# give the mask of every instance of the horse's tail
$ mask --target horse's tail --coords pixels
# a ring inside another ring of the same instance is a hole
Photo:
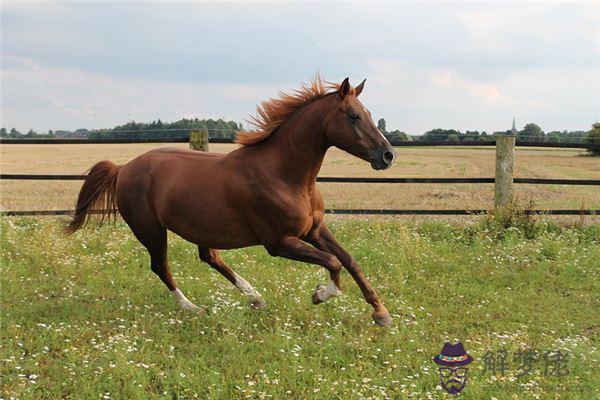
[[[87,176],[79,193],[75,213],[72,219],[65,228],[66,234],[72,234],[82,227],[86,225],[90,218],[90,212],[99,216],[100,224],[109,219],[116,219],[117,208],[116,203],[116,181],[120,167],[109,161],[101,161],[93,166],[88,172]]]

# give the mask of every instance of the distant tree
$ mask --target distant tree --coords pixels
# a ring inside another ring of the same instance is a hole
[[[454,134],[449,134],[446,139],[446,142],[454,143],[458,143],[460,140],[458,135]]]
[[[551,131],[546,134],[546,141],[554,143],[557,143],[561,142],[561,138],[562,134],[560,131]]]
[[[477,141],[481,142],[485,142],[493,140],[493,138],[485,131],[483,131],[477,140]]]
[[[70,137],[77,138],[87,138],[89,134],[89,132],[88,130],[84,128],[82,128],[75,130],[70,136]]]
[[[8,135],[7,132],[6,128],[2,127],[1,129],[0,127],[0,136],[2,137],[6,137]]]
[[[377,127],[382,133],[386,133],[386,122],[384,118],[382,118],[378,120]]]
[[[391,132],[387,132],[384,134],[387,139],[391,141],[408,141],[412,140],[412,138],[404,132],[397,130],[395,130]]]
[[[586,143],[593,144],[600,146],[600,122],[598,122],[593,124],[591,129],[587,134],[586,139]],[[596,156],[600,156],[600,147],[593,149],[588,149],[588,151],[591,155]]]
[[[467,131],[463,134],[465,135],[457,136],[461,143],[462,142],[472,142],[479,141],[480,135],[479,131],[475,130],[476,131]]]
[[[148,123],[138,123],[133,121],[110,129],[104,129],[92,131],[86,133],[87,138],[92,139],[122,139],[145,138],[150,139],[187,138],[190,131],[197,130],[208,130],[210,138],[234,138],[236,132],[240,129],[241,125],[234,121],[191,118],[192,119],[183,119],[170,123],[159,120]]]
[[[528,123],[522,130],[518,132],[518,138],[525,142],[543,142],[545,137],[543,130],[539,126],[534,123]]]
[[[461,137],[461,132],[457,130],[451,129],[442,129],[438,128],[426,132],[423,136],[423,140],[430,141],[447,141],[449,136],[455,137],[457,141],[460,135]]]
[[[561,142],[570,143],[576,143],[585,142],[585,139],[588,133],[589,132],[583,131],[565,131],[567,130],[560,132],[560,140]]]
[[[12,137],[16,137],[21,136],[21,133],[13,127],[14,128],[11,128],[10,132],[10,136]]]

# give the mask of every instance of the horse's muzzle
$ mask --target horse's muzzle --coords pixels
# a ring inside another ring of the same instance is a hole
[[[385,148],[374,150],[372,151],[370,161],[372,168],[376,170],[384,170],[390,167],[395,159],[396,155],[395,151],[390,147],[383,147]]]

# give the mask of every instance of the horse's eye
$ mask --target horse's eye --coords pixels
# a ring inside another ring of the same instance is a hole
[[[360,116],[357,114],[352,114],[351,113],[350,118],[355,121],[360,119]]]

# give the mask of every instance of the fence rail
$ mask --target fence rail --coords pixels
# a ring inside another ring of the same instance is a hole
[[[468,215],[482,215],[488,213],[490,210],[480,209],[467,210],[461,209],[448,209],[444,210],[436,209],[325,209],[325,214],[350,215]],[[72,215],[75,210],[18,210],[16,211],[0,211],[0,215],[7,216],[49,216]],[[558,209],[552,210],[525,210],[525,214],[532,214],[539,215],[543,214],[550,215],[569,215],[573,216],[584,215],[600,215],[600,209],[596,210]],[[92,211],[91,214],[96,213]]]
[[[496,183],[496,178],[421,178],[325,177],[318,177],[317,182],[331,183],[421,184],[425,183],[440,184],[464,183],[469,184],[477,183],[490,184]],[[0,144],[120,144],[147,143],[189,143],[189,137],[163,139],[98,139],[94,140],[84,139],[0,139]],[[355,214],[362,215],[476,215],[488,212],[488,210],[441,209],[326,209],[325,213],[343,215]],[[512,183],[519,184],[568,185],[589,185],[600,186],[600,180],[586,179],[513,178],[512,171],[507,176],[510,187]],[[0,174],[0,180],[47,180],[51,181],[62,180],[84,180],[87,175],[75,174],[59,174],[55,175],[41,174]],[[392,142],[393,146],[399,147],[432,146],[496,146],[496,141],[504,140],[501,135],[485,142],[454,143],[431,141]],[[516,140],[516,146],[560,148],[576,148],[589,149],[600,148],[600,144],[582,143],[541,143]],[[568,215],[600,215],[600,210],[570,209],[556,209],[552,210],[526,210],[531,214]],[[72,214],[73,210],[17,210],[13,211],[0,211],[0,215],[11,216],[44,215],[67,215]],[[233,139],[210,139],[210,143],[233,143]],[[507,173],[500,171],[501,176]]]
[[[396,178],[392,177],[388,178],[356,177],[317,177],[317,182],[330,183],[404,183],[408,184],[429,183],[441,184],[460,183],[495,183],[495,178]],[[521,184],[546,184],[567,185],[600,185],[600,180],[586,179],[562,179],[540,178],[514,178],[514,183]],[[84,180],[87,175],[71,175],[67,174],[63,175],[25,174],[0,174],[0,180]]]

